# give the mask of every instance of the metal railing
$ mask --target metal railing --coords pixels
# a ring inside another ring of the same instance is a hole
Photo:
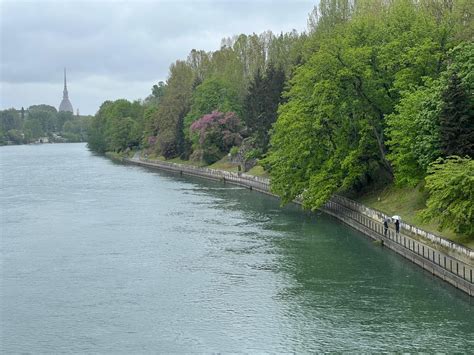
[[[270,192],[270,184],[269,179],[250,175],[243,173],[239,173],[220,170],[203,167],[199,167],[175,163],[163,161],[150,160],[148,159],[142,158],[138,161],[147,165],[159,167],[168,170],[198,176],[206,176],[217,180],[233,182],[234,183],[268,193]],[[126,159],[126,161],[134,162],[137,159]]]
[[[324,208],[338,215],[344,216],[359,224],[369,230],[373,232],[382,240],[385,238],[390,241],[426,260],[435,264],[444,270],[453,274],[471,283],[474,281],[474,267],[457,259],[447,255],[421,242],[401,233],[396,233],[396,231],[390,228],[385,232],[383,224],[353,209],[346,207],[333,199],[325,204]]]
[[[431,241],[431,242],[442,246],[461,254],[474,261],[474,250],[446,239],[421,229],[408,223],[401,221],[400,226],[401,231],[409,235],[413,235]],[[376,220],[382,223],[388,216],[381,212],[363,205],[357,202],[335,194],[331,200]]]

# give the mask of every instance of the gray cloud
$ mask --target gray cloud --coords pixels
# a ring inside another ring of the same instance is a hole
[[[184,59],[191,49],[215,50],[219,48],[221,39],[241,33],[260,33],[266,30],[271,30],[276,33],[305,29],[307,16],[316,1],[301,0],[271,1],[263,0],[245,1],[214,1],[208,0],[190,1],[28,1],[0,0],[1,76],[1,108],[17,107],[40,103],[58,106],[62,93],[62,67],[68,67],[68,86],[72,103],[84,113],[93,114],[104,100],[121,98],[134,99],[147,97],[154,82],[167,78],[169,65],[177,59]]]

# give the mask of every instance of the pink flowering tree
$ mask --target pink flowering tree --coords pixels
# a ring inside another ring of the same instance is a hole
[[[225,112],[214,111],[203,116],[192,124],[190,128],[191,135],[194,141],[195,149],[206,163],[210,164],[220,159],[234,146],[238,146],[242,141],[241,130],[242,132],[242,122],[234,112]]]

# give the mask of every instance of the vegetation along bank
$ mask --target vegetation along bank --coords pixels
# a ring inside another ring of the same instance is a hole
[[[426,224],[433,231],[472,248],[474,244],[474,117],[473,112],[474,62],[473,25],[470,1],[402,0],[339,1],[322,0],[309,16],[307,32],[242,34],[222,40],[220,49],[212,52],[193,49],[187,58],[171,64],[168,79],[153,86],[151,95],[142,101],[117,100],[104,102],[89,124],[88,146],[98,153],[113,152],[121,154],[136,149],[143,149],[149,157],[208,166],[227,159],[229,166],[242,171],[252,170],[271,177],[271,191],[287,203],[298,198],[305,208],[315,210],[323,206],[336,194],[380,204],[379,208],[392,210],[386,191],[398,191],[408,196],[420,196],[417,203],[398,206],[397,214],[413,218],[416,224]]]
[[[22,108],[19,110],[13,108],[5,110],[0,110],[0,145],[14,145],[36,143],[86,142],[87,138],[88,127],[91,117],[75,115],[71,112],[63,111],[58,111],[55,107],[48,105],[43,104],[39,105],[32,105],[26,109]]]

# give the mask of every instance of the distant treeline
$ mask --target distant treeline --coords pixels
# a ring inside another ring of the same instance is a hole
[[[376,184],[425,185],[430,196],[424,215],[467,235],[474,235],[474,182],[472,157],[474,153],[474,122],[473,107],[474,61],[472,2],[468,0],[322,0],[309,16],[307,33],[270,33],[240,35],[223,40],[219,50],[212,52],[192,50],[186,60],[179,60],[171,65],[168,80],[153,86],[151,95],[141,102],[121,100],[104,102],[92,121],[89,132],[89,147],[97,152],[118,151],[139,147],[167,159],[177,157],[212,163],[232,151],[245,150],[243,159],[258,158],[260,163],[271,174],[272,190],[286,202],[302,197],[306,208],[317,209],[336,192],[361,190]]]
[[[27,110],[23,109],[18,110],[13,108],[0,111],[0,145],[11,144],[26,144],[36,142],[45,138],[52,142],[83,142],[87,140],[88,124],[90,121],[90,117],[84,116],[75,116],[70,112],[58,112],[55,107],[43,104],[30,106]]]

